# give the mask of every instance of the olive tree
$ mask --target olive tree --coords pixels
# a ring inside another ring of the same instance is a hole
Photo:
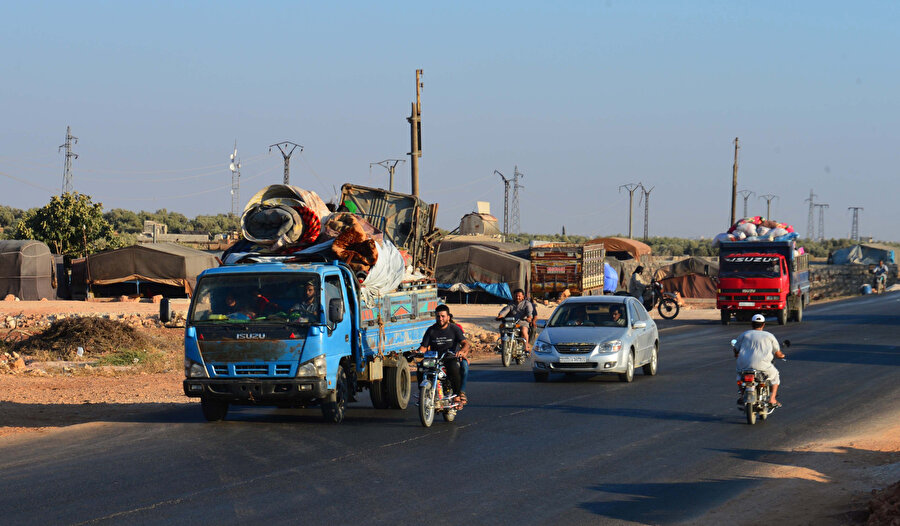
[[[116,237],[108,221],[104,218],[101,203],[93,204],[89,195],[68,192],[58,196],[53,196],[47,205],[27,211],[16,225],[14,235],[15,239],[33,239],[46,243],[54,253],[77,257],[109,248],[117,248],[122,245],[122,240]]]

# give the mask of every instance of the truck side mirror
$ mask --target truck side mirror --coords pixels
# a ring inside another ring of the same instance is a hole
[[[536,322],[536,326],[539,328],[545,328],[547,324],[547,320],[543,319],[538,319]]]
[[[334,323],[338,323],[342,321],[344,316],[344,309],[343,302],[341,298],[333,298],[329,300],[328,309],[328,318],[329,322]]]

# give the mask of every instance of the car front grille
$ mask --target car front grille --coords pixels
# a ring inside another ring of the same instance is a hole
[[[598,366],[596,362],[580,362],[578,363],[556,363],[552,364],[553,369],[594,369]]]
[[[562,343],[555,345],[557,352],[563,354],[584,354],[589,353],[598,345],[594,343]]]

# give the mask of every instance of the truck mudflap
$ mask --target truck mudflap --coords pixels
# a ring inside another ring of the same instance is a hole
[[[326,398],[329,393],[326,379],[322,378],[247,379],[224,379],[192,378],[183,380],[183,387],[185,395],[189,397],[206,397],[236,403],[255,404],[253,403],[268,404],[282,402],[299,401],[303,402]]]

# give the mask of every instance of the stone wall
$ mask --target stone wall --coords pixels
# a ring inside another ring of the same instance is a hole
[[[872,283],[872,276],[869,266],[865,265],[810,265],[811,297],[813,301],[836,297],[858,295],[862,285]],[[886,286],[889,287],[898,281],[898,265],[889,265],[890,270]]]

